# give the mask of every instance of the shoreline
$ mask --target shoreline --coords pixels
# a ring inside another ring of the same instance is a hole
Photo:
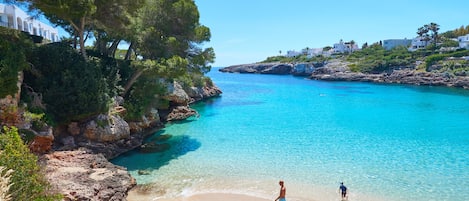
[[[375,74],[369,73],[352,72],[349,70],[348,63],[335,59],[328,63],[319,67],[306,63],[291,64],[281,63],[264,63],[246,64],[224,67],[219,69],[220,72],[229,73],[265,74],[284,75],[305,76],[312,80],[333,81],[366,82],[393,84],[402,84],[420,86],[438,86],[469,89],[469,76],[464,76],[450,75],[446,73],[430,72],[424,72],[418,71],[415,67],[409,68],[396,69],[389,72],[384,72]]]
[[[240,200],[247,201],[267,201],[277,199],[279,187],[277,182],[273,180],[263,180],[251,181],[238,178],[219,178],[217,179],[203,179],[202,182],[190,182],[190,184],[182,188],[180,183],[174,184],[170,186],[162,184],[142,185],[137,186],[130,190],[127,197],[127,201],[222,201],[236,201]],[[310,184],[298,183],[294,181],[286,181],[287,192],[286,197],[288,201],[335,201],[340,200],[340,195],[337,187],[318,186]],[[367,201],[391,201],[392,199],[381,197],[374,195],[362,194],[351,189],[348,196],[350,201],[356,200]]]

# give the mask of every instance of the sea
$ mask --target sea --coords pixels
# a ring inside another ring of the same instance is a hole
[[[443,87],[351,82],[331,82],[311,80],[299,76],[225,73],[219,72],[217,67],[207,74],[223,92],[221,96],[191,105],[200,115],[183,121],[170,123],[146,140],[151,141],[162,135],[172,136],[165,142],[171,146],[167,151],[156,153],[144,153],[134,150],[111,161],[115,164],[126,167],[139,184],[153,184],[158,186],[159,195],[154,200],[175,197],[188,196],[199,193],[238,193],[274,200],[278,194],[278,180],[285,180],[288,200],[306,201],[339,200],[338,187],[342,181],[348,188],[350,201],[382,200],[389,201],[458,201],[469,200],[469,136],[469,90]]]

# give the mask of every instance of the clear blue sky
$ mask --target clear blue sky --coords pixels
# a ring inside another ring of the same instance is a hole
[[[195,0],[200,13],[200,22],[211,29],[212,37],[210,42],[205,44],[205,46],[214,48],[217,56],[216,61],[212,66],[218,67],[262,61],[269,56],[278,55],[280,50],[284,53],[289,50],[300,50],[306,47],[315,48],[330,46],[342,39],[346,41],[354,40],[360,46],[366,42],[370,44],[381,40],[411,38],[415,37],[417,29],[425,24],[434,22],[440,25],[440,33],[458,28],[462,25],[469,25],[469,0],[331,0]]]

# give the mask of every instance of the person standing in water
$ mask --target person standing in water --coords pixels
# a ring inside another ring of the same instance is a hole
[[[282,181],[279,181],[280,189],[280,191],[279,196],[273,201],[286,201],[285,194],[286,196],[286,187],[284,185],[284,181],[280,180]]]
[[[341,184],[339,188],[339,190],[341,194],[342,200],[347,200],[347,187],[342,183],[344,182],[339,183]]]

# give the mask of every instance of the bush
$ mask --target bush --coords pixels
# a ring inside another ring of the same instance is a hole
[[[37,92],[42,93],[44,102],[47,106],[46,115],[52,117],[54,121],[60,124],[67,123],[71,121],[79,121],[100,113],[107,112],[111,100],[111,96],[115,95],[115,86],[109,86],[115,84],[114,80],[109,81],[103,74],[103,63],[99,58],[91,58],[88,62],[74,49],[63,43],[53,43],[36,48],[33,52],[31,62],[35,69],[30,73],[25,73],[25,82]]]
[[[60,196],[56,195],[50,194],[50,186],[45,179],[43,173],[42,175],[40,169],[37,163],[37,157],[29,151],[29,149],[23,142],[18,134],[18,130],[14,127],[10,128],[4,126],[0,133],[0,166],[10,169],[14,171],[11,177],[11,181],[12,185],[9,192],[12,196],[12,200],[32,200],[45,201],[60,200]]]
[[[0,99],[7,95],[11,95],[15,94],[18,90],[17,86],[18,78],[18,72],[28,67],[26,56],[29,50],[33,47],[33,43],[23,34],[19,31],[0,27],[0,93]]]

